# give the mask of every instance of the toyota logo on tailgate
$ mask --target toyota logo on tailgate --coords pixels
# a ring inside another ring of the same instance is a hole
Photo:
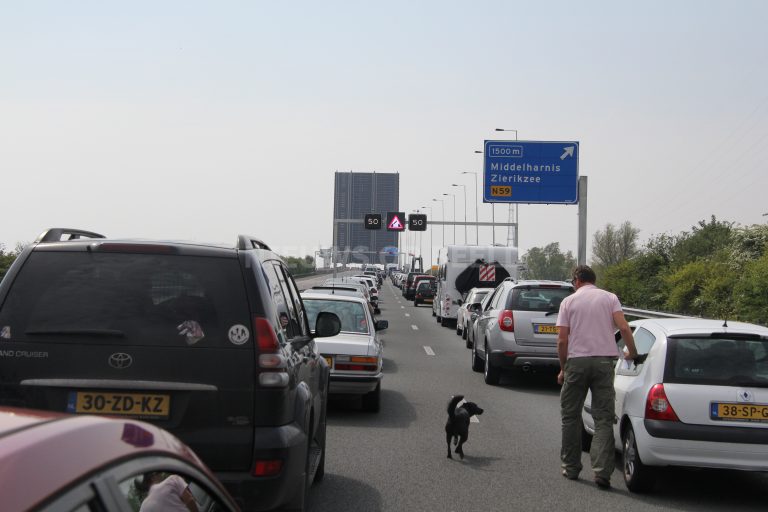
[[[116,369],[124,369],[130,366],[133,361],[132,356],[126,353],[115,353],[109,356],[108,362],[110,366]]]

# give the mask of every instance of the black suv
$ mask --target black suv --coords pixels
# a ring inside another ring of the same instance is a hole
[[[235,248],[189,243],[124,240],[109,240],[93,232],[58,228],[46,231],[19,255],[0,285],[0,404],[74,413],[117,415],[151,421],[175,434],[193,449],[216,474],[245,509],[265,510],[280,506],[303,511],[311,483],[323,478],[329,367],[317,351],[312,336],[332,336],[340,332],[339,318],[332,314],[319,317],[313,335],[295,283],[281,259],[259,240],[241,235]]]

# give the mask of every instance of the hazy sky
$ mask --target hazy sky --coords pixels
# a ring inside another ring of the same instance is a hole
[[[468,219],[474,219],[474,178],[460,171],[482,171],[482,141],[499,137],[494,128],[516,129],[521,140],[580,141],[580,174],[589,177],[588,233],[628,220],[641,230],[641,242],[658,233],[678,233],[711,216],[745,225],[766,222],[768,210],[768,1],[647,1],[643,2],[451,1],[290,1],[0,1],[0,163],[2,214],[0,241],[8,247],[33,239],[46,227],[80,227],[116,237],[170,238],[229,243],[241,232],[257,235],[284,254],[307,254],[330,244],[334,171],[399,172],[401,210],[431,206],[438,221],[442,193],[456,193],[457,218],[464,220],[463,190],[450,184],[467,184]],[[520,252],[555,241],[577,253],[577,206],[520,205]],[[491,220],[491,206],[480,203],[480,220]],[[481,243],[492,240],[489,227],[480,230]],[[453,198],[446,198],[446,217],[453,217]],[[498,205],[496,219],[506,218],[507,206]],[[506,231],[498,228],[496,240],[506,242]],[[443,244],[437,227],[432,243]],[[422,237],[428,255],[428,235]]]

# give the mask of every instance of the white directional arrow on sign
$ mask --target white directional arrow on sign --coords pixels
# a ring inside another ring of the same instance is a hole
[[[569,146],[571,147],[562,148],[564,149],[564,153],[560,156],[560,159],[563,160],[568,156],[573,157],[574,151],[574,146]]]

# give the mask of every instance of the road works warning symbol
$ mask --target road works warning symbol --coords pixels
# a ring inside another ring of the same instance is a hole
[[[480,265],[479,270],[479,281],[484,282],[495,282],[496,278],[495,265],[492,264],[488,265]]]
[[[400,220],[396,215],[391,221],[389,225],[388,224],[388,229],[393,230],[401,230],[403,229],[403,225]]]
[[[402,212],[388,212],[387,217],[387,231],[405,231],[405,222],[404,224],[405,214]]]

